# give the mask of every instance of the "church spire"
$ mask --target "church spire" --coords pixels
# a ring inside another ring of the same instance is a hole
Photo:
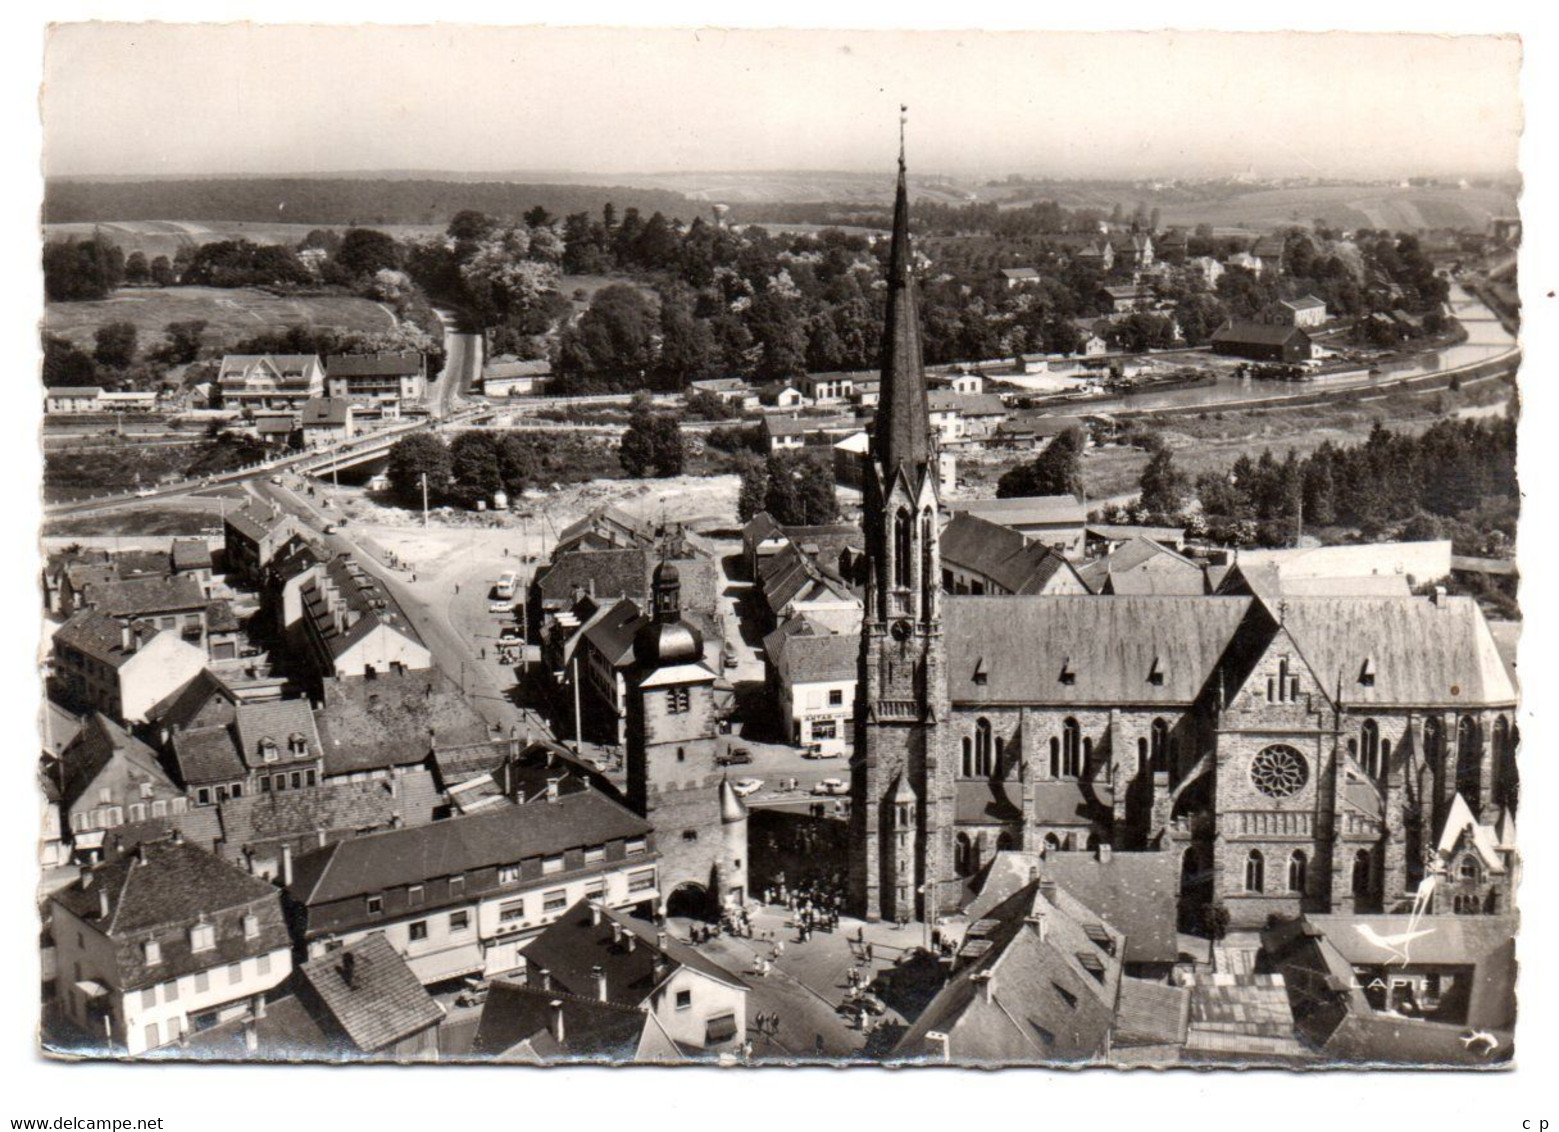
[[[930,461],[929,421],[917,301],[913,278],[913,256],[910,244],[906,169],[903,134],[906,107],[901,107],[901,143],[889,267],[879,407],[874,436],[876,455],[886,477],[891,477],[900,465],[907,464],[913,469]]]

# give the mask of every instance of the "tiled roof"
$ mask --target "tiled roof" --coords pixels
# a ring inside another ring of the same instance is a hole
[[[1214,345],[1225,343],[1263,345],[1283,345],[1295,339],[1308,342],[1310,338],[1298,327],[1260,323],[1234,323],[1216,330],[1211,340]]]
[[[970,513],[1003,525],[1018,526],[1038,524],[1073,524],[1082,527],[1086,519],[1086,507],[1072,495],[1056,495],[997,499],[953,500],[947,503],[952,514]]]
[[[556,1059],[620,1062],[634,1061],[648,1017],[639,1009],[564,991],[536,988],[517,980],[501,979],[490,984],[470,1053],[484,1060],[527,1060],[548,1061]],[[558,1046],[552,1033],[554,1002],[562,1003],[565,1042]]]
[[[244,958],[289,947],[278,889],[199,848],[177,840],[141,843],[138,850],[85,872],[81,880],[54,894],[54,899],[115,941],[121,989],[128,991],[196,971],[221,967]],[[198,952],[191,951],[188,929],[203,918],[216,928],[214,947]],[[161,962],[147,965],[140,941],[154,933],[160,942]],[[250,911],[259,919],[257,937],[245,939],[241,919]],[[107,917],[103,917],[100,899],[107,893]]]
[[[805,624],[799,631],[784,632],[777,630],[765,638],[764,647],[767,655],[784,668],[793,684],[849,681],[857,678],[860,636],[856,633],[834,633],[803,618],[797,618]]]
[[[928,393],[928,407],[930,412],[956,412],[965,417],[1004,416],[1010,411],[995,394],[962,393],[945,390],[934,390]]]
[[[620,839],[642,836],[650,830],[649,824],[618,803],[592,790],[560,797],[557,801],[506,807],[468,817],[450,819],[419,827],[393,830],[351,839],[304,856],[296,862],[292,892],[301,903],[316,905],[441,877]]]
[[[289,843],[297,855],[320,845],[321,838],[328,843],[390,828],[397,819],[407,828],[430,823],[441,801],[430,773],[418,767],[391,778],[356,782],[328,782],[309,789],[250,794],[222,803],[213,809],[220,813],[225,857],[238,860],[246,848],[258,852]]]
[[[434,747],[463,747],[490,739],[490,728],[453,682],[436,668],[368,677],[347,677],[325,683],[324,702],[316,720],[325,755],[325,773],[329,775],[421,763]]]
[[[600,906],[598,923],[594,922],[592,905],[582,900],[563,913],[526,947],[527,969],[533,972],[545,967],[555,986],[581,997],[596,997],[593,969],[599,965],[606,980],[607,1000],[620,1005],[638,1006],[679,967],[686,967],[730,987],[746,989],[744,980],[651,922]],[[614,939],[614,923],[619,934],[631,933],[634,938],[632,950]],[[657,978],[657,958],[664,960]]]
[[[332,355],[326,359],[325,365],[327,377],[358,376],[409,376],[421,373],[422,361],[420,354],[374,354]]]
[[[551,363],[548,359],[514,360],[497,360],[484,367],[483,374],[484,380],[498,380],[531,377],[544,377],[550,375],[552,371]]]
[[[1293,300],[1282,300],[1280,305],[1294,311],[1324,309],[1326,304],[1320,299],[1312,295],[1308,295],[1302,298]]]
[[[438,1024],[445,1018],[445,1010],[434,1000],[382,932],[374,932],[344,947],[304,962],[298,969],[300,981],[313,992],[331,1019],[362,1053],[375,1052]]]
[[[615,549],[591,551],[578,550],[564,553],[539,574],[537,584],[543,601],[570,600],[576,588],[592,595],[600,602],[619,597],[645,598],[649,591],[650,557],[643,549]]]
[[[169,576],[140,576],[89,585],[85,600],[93,607],[116,618],[132,618],[172,611],[182,611],[205,607],[207,600],[198,581],[188,574]]]
[[[1110,852],[1106,861],[1095,852],[1051,852],[1046,855],[1041,866],[1044,877],[1054,880],[1081,903],[1126,934],[1124,958],[1127,962],[1172,963],[1178,958],[1176,924],[1180,865],[1176,852]]]
[[[225,782],[244,778],[247,772],[229,726],[218,725],[180,731],[171,738],[172,753],[180,777],[187,788],[214,782]]]
[[[1186,1041],[1189,1025],[1190,992],[1187,988],[1128,977],[1121,980],[1113,1039],[1116,1045],[1180,1045]]]
[[[88,397],[95,398],[100,396],[105,391],[100,387],[53,386],[46,389],[46,396],[53,398],[79,398]]]
[[[1022,533],[968,512],[957,513],[942,533],[940,551],[944,563],[962,568],[990,579],[1012,594],[1038,593],[1059,572],[1073,570],[1065,558],[1042,543],[1028,539]]]
[[[315,397],[306,401],[302,409],[301,422],[303,428],[345,426],[351,412],[351,403],[344,398]]]
[[[67,748],[81,731],[84,722],[81,718],[61,707],[52,700],[45,698],[40,710],[39,727],[43,750],[57,757]]]
[[[635,635],[642,626],[649,623],[650,619],[641,613],[637,604],[631,599],[624,598],[603,611],[582,630],[584,640],[599,652],[609,664],[614,667],[626,667],[633,662],[633,643]]]
[[[224,524],[253,541],[261,541],[291,521],[291,517],[287,512],[256,504],[234,511],[228,511]]]
[[[343,1050],[335,1035],[327,1033],[321,1023],[295,993],[266,1003],[264,1016],[252,1019],[248,1013],[210,1028],[189,1033],[187,1044],[176,1048],[179,1060],[266,1061],[293,1061],[338,1058],[351,1051]],[[253,1025],[258,1046],[257,1050],[249,1050],[245,1029]]]
[[[97,610],[84,610],[74,615],[57,629],[52,639],[56,647],[61,644],[69,646],[94,659],[117,669],[130,660],[139,650],[132,635],[132,648],[124,648],[124,626],[117,620]]]
[[[310,759],[321,756],[322,748],[309,701],[302,699],[284,699],[259,703],[241,703],[236,707],[235,729],[242,758],[249,765],[263,764],[261,741],[268,739],[276,745],[279,758],[288,759],[295,757],[290,748],[292,736],[302,736]]]
[[[422,639],[388,588],[379,577],[363,568],[354,557],[343,553],[326,564],[324,576],[305,581],[300,591],[304,613],[333,657],[339,657],[380,627],[386,627],[419,644]],[[338,625],[331,601],[332,595],[344,606],[345,620]]]
[[[174,732],[189,726],[198,717],[207,725],[230,723],[236,716],[237,696],[223,680],[209,669],[202,670],[148,711],[148,723]]]
[[[974,597],[949,595],[943,604],[949,692],[953,702],[1085,704],[1192,703],[1201,692],[1250,607],[1250,598],[1047,596],[1021,597]],[[976,667],[983,667],[985,684],[974,682]],[[1156,665],[1163,678],[1158,683],[1150,679]]]
[[[175,538],[171,546],[171,560],[174,569],[180,571],[208,569],[212,566],[212,555],[210,546],[204,539],[194,538],[185,539]]]
[[[146,781],[162,787],[169,793],[177,792],[152,749],[101,712],[94,712],[84,720],[79,733],[60,756],[61,807],[67,812],[114,759],[123,759],[128,765],[132,781]]]

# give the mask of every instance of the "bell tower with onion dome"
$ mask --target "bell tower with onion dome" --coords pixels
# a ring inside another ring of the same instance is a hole
[[[881,390],[864,487],[863,522],[869,564],[857,684],[855,753],[851,765],[850,889],[855,909],[869,919],[919,919],[933,916],[957,903],[957,881],[951,866],[956,787],[942,747],[949,713],[942,620],[938,459],[931,433],[909,227],[906,168],[901,137],[882,354]]]
[[[634,664],[628,675],[627,714],[627,801],[654,827],[661,908],[673,914],[713,914],[721,905],[746,898],[746,809],[723,782],[725,776],[716,763],[715,673],[704,663],[702,634],[680,617],[680,574],[673,564],[662,561],[652,575],[652,612],[633,637]],[[734,819],[731,800],[741,807],[741,821]]]

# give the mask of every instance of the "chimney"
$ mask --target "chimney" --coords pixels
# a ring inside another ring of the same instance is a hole
[[[1109,864],[1112,859],[1112,846],[1107,842],[1100,842],[1097,847],[1097,859],[1102,864]]]
[[[181,829],[176,827],[173,832],[171,840],[172,844],[179,846],[184,845],[184,836]]]
[[[666,950],[668,942],[668,937],[666,931],[657,931],[656,944],[658,949],[662,951]]]
[[[110,905],[109,898],[106,886],[99,886],[99,919],[106,922],[110,917]]]
[[[994,981],[990,971],[985,970],[978,972],[971,976],[971,980],[976,986],[982,1002],[989,1004],[992,999]]]
[[[124,622],[121,627],[121,643],[122,651],[128,653],[134,650],[135,646],[135,639],[130,622]]]
[[[603,919],[603,910],[601,905],[595,901],[591,901],[589,905],[591,917],[591,925],[598,928],[601,924]]]
[[[622,937],[622,941],[625,951],[630,954],[634,952],[636,946],[637,938],[633,932],[629,931],[625,931]]]
[[[552,1028],[553,1036],[559,1045],[565,1044],[565,1028],[564,1023],[563,1000],[551,1000]]]
[[[592,968],[592,974],[596,991],[596,997],[600,1002],[609,1002],[607,980],[603,967],[597,965]]]
[[[618,944],[622,943],[623,939],[623,929],[621,924],[617,921],[613,921],[611,927],[613,943]]]
[[[1048,937],[1048,926],[1046,917],[1042,912],[1027,916],[1025,922],[1036,934],[1040,942],[1045,942]]]
[[[1443,607],[1447,594],[1446,588],[1442,585],[1435,585],[1433,593],[1433,604],[1437,607]]]
[[[283,887],[289,887],[293,879],[293,870],[292,851],[290,842],[283,842],[281,849],[281,878]]]
[[[542,990],[552,990],[551,978],[549,969],[543,966],[536,969],[536,973]]]
[[[555,778],[548,778],[546,788],[546,800],[550,803],[556,803],[559,799],[559,786],[560,780]]]
[[[267,1004],[265,992],[262,992],[255,997],[253,1011],[255,1019],[264,1019],[267,1014]]]
[[[349,988],[356,988],[357,961],[355,953],[348,951],[343,954],[340,969],[343,980]]]
[[[258,1053],[259,1043],[255,1019],[251,1016],[246,1016],[243,1022],[243,1033],[246,1052],[253,1054]]]
[[[925,1037],[928,1047],[936,1052],[932,1056],[939,1054],[942,1062],[951,1062],[950,1039],[947,1033],[940,1031],[927,1031]]]
[[[1045,879],[1040,881],[1039,888],[1039,892],[1041,896],[1047,903],[1051,904],[1055,903],[1057,893],[1056,888],[1056,882],[1052,879]]]

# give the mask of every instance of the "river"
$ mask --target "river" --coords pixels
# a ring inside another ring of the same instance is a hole
[[[1197,407],[1215,408],[1226,403],[1308,396],[1318,392],[1387,386],[1396,381],[1483,362],[1510,350],[1516,342],[1485,304],[1453,283],[1450,296],[1452,310],[1468,332],[1468,339],[1463,343],[1432,352],[1380,375],[1327,382],[1282,382],[1238,377],[1220,371],[1215,384],[1125,397],[1117,396],[1074,402],[1058,412],[1102,413]]]

